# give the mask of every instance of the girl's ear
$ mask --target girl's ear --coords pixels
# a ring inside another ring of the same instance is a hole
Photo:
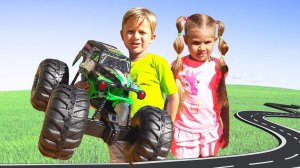
[[[187,41],[188,43],[188,39],[186,38],[189,38],[185,35],[183,35],[183,38],[186,45],[188,44]]]

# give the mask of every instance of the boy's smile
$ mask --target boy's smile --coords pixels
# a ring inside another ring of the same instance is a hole
[[[132,42],[131,44],[133,48],[138,48],[139,47],[141,43],[139,42]]]

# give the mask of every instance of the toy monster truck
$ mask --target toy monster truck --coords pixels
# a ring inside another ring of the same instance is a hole
[[[83,60],[78,71],[71,84],[72,85],[68,85],[69,79],[69,72],[68,67],[64,62],[53,59],[47,59],[41,62],[37,70],[34,80],[31,92],[31,104],[36,109],[45,112],[45,117],[38,145],[39,150],[44,156],[64,160],[69,159],[80,144],[83,136],[85,134],[101,138],[109,145],[113,144],[117,141],[127,141],[126,151],[125,156],[129,162],[152,160],[160,160],[165,159],[168,154],[171,143],[173,125],[169,115],[164,111],[154,107],[148,106],[143,107],[130,119],[130,113],[132,102],[128,92],[135,92],[139,99],[143,99],[146,95],[144,91],[133,82],[129,76],[130,68],[130,60],[126,57],[116,48],[107,44],[91,40],[89,40],[73,61],[73,65],[83,56]],[[80,73],[82,80],[88,81],[90,87],[88,92],[73,86],[78,77]],[[95,112],[90,119],[88,115],[90,105],[96,108]]]

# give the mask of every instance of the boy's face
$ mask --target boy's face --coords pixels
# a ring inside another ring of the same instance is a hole
[[[204,61],[208,59],[210,57],[214,47],[215,39],[216,41],[215,33],[214,29],[208,28],[203,28],[193,31],[192,30],[189,34],[184,36],[184,39],[187,46],[188,46],[189,52],[192,57],[193,58],[199,61]]]
[[[149,44],[153,42],[155,38],[155,34],[152,33],[150,27],[150,23],[146,20],[143,21],[139,23],[136,23],[130,20],[124,25],[123,24],[123,28],[121,31],[121,37],[127,49],[129,50],[130,58],[134,60],[135,59],[142,57],[144,53],[148,48]]]

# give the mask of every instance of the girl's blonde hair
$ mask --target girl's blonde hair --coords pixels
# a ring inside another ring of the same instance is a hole
[[[217,91],[219,106],[221,110],[224,107],[228,107],[228,100],[226,88],[225,83],[225,79],[224,75],[228,72],[228,68],[226,64],[224,59],[225,55],[229,49],[227,43],[223,40],[222,36],[225,28],[223,22],[216,20],[209,16],[204,14],[194,14],[188,17],[182,16],[178,18],[176,22],[176,26],[178,31],[178,35],[176,39],[173,44],[173,47],[177,54],[177,58],[173,64],[171,68],[174,75],[176,79],[176,83],[179,90],[180,103],[179,108],[180,110],[182,107],[182,98],[183,90],[181,84],[178,80],[178,73],[182,70],[183,66],[181,58],[181,54],[184,48],[184,41],[181,35],[184,29],[186,36],[193,31],[198,30],[201,28],[211,28],[216,30],[216,25],[218,25],[217,37],[219,38],[218,48],[221,54],[221,56],[218,67],[220,70],[222,75]]]
[[[136,7],[138,8],[134,8],[130,9],[124,14],[122,22],[122,30],[124,26],[127,22],[134,23],[140,23],[146,19],[150,25],[151,32],[153,33],[155,32],[156,24],[156,16],[153,12],[146,8],[140,7]]]

